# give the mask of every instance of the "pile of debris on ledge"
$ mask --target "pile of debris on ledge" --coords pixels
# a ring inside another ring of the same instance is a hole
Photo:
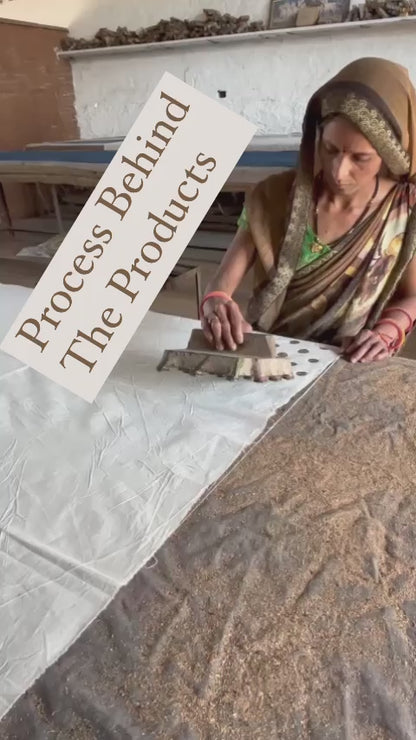
[[[403,17],[416,15],[416,0],[366,0],[365,4],[355,5],[351,8],[348,19],[351,22],[370,20],[384,19],[396,17]]]
[[[101,27],[92,39],[76,38],[68,37],[62,41],[62,49],[66,51],[72,50],[141,44],[196,38],[245,33],[266,30],[263,21],[251,22],[248,15],[235,17],[227,13],[223,14],[215,10],[204,10],[200,17],[195,20],[182,20],[172,17],[168,20],[162,20],[156,25],[135,31],[130,31],[125,27],[118,27],[116,31]]]

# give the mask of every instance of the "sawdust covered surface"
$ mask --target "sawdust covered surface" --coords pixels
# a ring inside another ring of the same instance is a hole
[[[0,725],[0,738],[115,738],[174,738],[178,740],[257,739],[270,738],[328,740],[409,740],[416,737],[416,499],[415,495],[416,367],[412,361],[396,360],[387,367],[354,368],[340,363],[312,389],[191,516],[150,563],[119,595],[60,661],[17,704]]]

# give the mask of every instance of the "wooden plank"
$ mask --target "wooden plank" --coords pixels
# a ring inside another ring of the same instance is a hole
[[[84,187],[95,187],[99,181],[105,169],[105,165],[79,165],[75,166],[53,165],[49,163],[42,165],[31,163],[23,166],[15,163],[8,162],[6,163],[0,163],[0,182],[9,182],[36,183],[62,185],[66,184]]]
[[[92,150],[96,147],[105,150],[113,150],[118,148],[124,140],[123,136],[116,137],[108,137],[85,139],[58,141],[34,142],[26,145],[25,149],[31,150],[74,149]],[[275,134],[255,135],[247,146],[246,151],[265,151],[272,152],[299,149],[302,134],[298,134],[284,135]]]
[[[206,351],[212,354],[221,354],[219,355],[230,354],[234,357],[241,356],[263,358],[273,358],[277,356],[275,337],[266,334],[258,333],[248,333],[244,334],[244,343],[238,347],[235,351],[217,351],[209,343],[205,337],[202,329],[193,329],[188,343],[187,350]]]
[[[82,163],[24,162],[0,161],[0,181],[33,183],[77,185],[84,187],[95,187],[108,165],[103,163]],[[284,168],[270,167],[242,167],[235,169],[226,182],[222,189],[223,192],[248,192],[259,181],[284,170]]]
[[[284,168],[272,167],[242,167],[235,169],[226,182],[222,189],[223,192],[249,192],[257,183],[271,175],[276,174],[285,170]]]

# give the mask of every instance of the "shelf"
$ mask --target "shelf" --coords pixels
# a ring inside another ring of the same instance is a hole
[[[374,20],[328,24],[302,27],[294,27],[253,32],[230,35],[217,36],[162,42],[105,47],[58,52],[58,57],[76,60],[91,57],[131,54],[153,52],[168,52],[180,48],[184,50],[201,48],[205,46],[232,44],[239,44],[251,41],[271,40],[282,37],[298,37],[308,35],[323,35],[329,33],[349,32],[356,31],[361,28],[373,28],[386,29],[390,27],[406,26],[416,22],[416,16],[402,17]]]

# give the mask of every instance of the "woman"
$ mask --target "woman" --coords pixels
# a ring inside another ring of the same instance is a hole
[[[289,171],[271,177],[259,183],[247,199],[237,233],[202,301],[201,320],[205,335],[219,349],[235,349],[243,340],[243,333],[252,329],[323,342],[342,347],[346,357],[355,363],[381,360],[395,353],[402,346],[416,319],[416,186],[412,182],[416,177],[416,94],[405,69],[385,60],[363,59],[350,64],[313,96],[306,110],[297,172]],[[232,296],[246,273],[254,266],[255,285],[247,323]]]

